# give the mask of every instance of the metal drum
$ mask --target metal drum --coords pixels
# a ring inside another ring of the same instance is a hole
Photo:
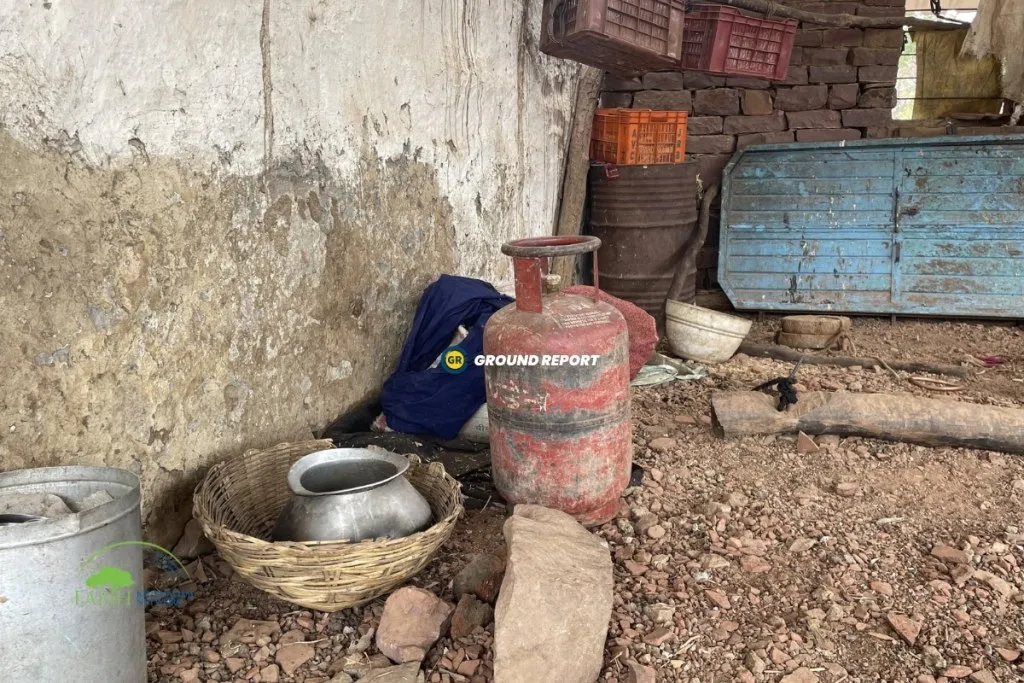
[[[0,526],[0,679],[7,683],[40,683],[52,681],[79,681],[93,683],[140,683],[147,678],[144,613],[143,556],[142,552],[139,479],[128,471],[107,468],[55,467],[0,473],[0,494],[54,494],[74,506],[92,494],[105,490],[113,499],[76,514],[39,520],[11,521]]]
[[[485,326],[484,355],[528,359],[538,356],[542,362],[489,365],[485,368],[493,476],[496,488],[508,502],[537,504],[565,511],[587,526],[605,523],[617,513],[620,495],[628,484],[632,459],[627,325],[622,315],[612,306],[593,297],[558,293],[542,295],[542,274],[546,272],[548,258],[596,251],[601,243],[594,237],[550,237],[514,241],[503,245],[502,252],[514,258],[516,302],[495,313]],[[564,359],[553,363],[544,364],[544,357]]]
[[[676,270],[694,230],[698,218],[696,184],[697,165],[695,161],[680,164],[616,166],[617,175],[606,173],[605,166],[593,165],[590,172],[591,198],[589,232],[601,240],[600,259],[603,268],[602,279],[604,291],[635,304],[657,318],[663,314],[664,302]],[[695,295],[696,275],[695,271],[687,275],[680,300],[692,301]]]

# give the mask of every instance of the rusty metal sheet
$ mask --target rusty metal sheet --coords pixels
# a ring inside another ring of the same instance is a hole
[[[719,281],[738,310],[757,310],[1024,318],[1024,156],[1024,136],[981,136],[753,146],[738,152],[727,167],[723,181],[722,235],[719,259]]]

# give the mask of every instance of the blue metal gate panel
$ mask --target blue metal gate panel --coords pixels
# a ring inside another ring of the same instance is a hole
[[[1024,137],[988,136],[980,137],[881,140],[749,147],[737,153],[724,172],[719,280],[733,304],[740,310],[761,310],[997,317],[1024,317],[1024,221]]]

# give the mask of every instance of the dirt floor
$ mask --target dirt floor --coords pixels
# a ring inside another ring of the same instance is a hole
[[[818,452],[799,452],[792,436],[759,436],[724,442],[710,432],[710,395],[718,389],[745,389],[790,372],[791,364],[741,357],[712,368],[709,378],[634,390],[635,461],[645,469],[643,485],[627,491],[619,518],[596,531],[611,543],[615,562],[616,595],[602,681],[632,683],[624,663],[631,659],[655,669],[658,681],[714,683],[729,681],[841,682],[1024,681],[1024,573],[1024,461],[1020,457],[963,449],[938,449],[852,438],[818,437]],[[298,611],[230,578],[230,568],[213,555],[203,559],[206,576],[196,587],[199,599],[186,607],[150,609],[150,681],[327,681],[349,659],[373,655],[373,646],[360,636],[379,621],[383,600],[335,615]],[[1004,364],[982,370],[947,399],[1016,407],[1024,403],[1024,328],[1008,325],[855,319],[853,336],[859,356],[977,366],[971,357],[999,356]],[[415,582],[449,599],[451,579],[474,552],[501,550],[503,510],[468,512],[452,542]],[[444,638],[431,652],[424,667],[428,681],[489,681],[491,636],[480,632],[458,643]],[[937,395],[908,383],[908,373],[804,365],[798,376],[800,388]],[[225,633],[242,618],[273,621],[262,638],[246,643]],[[312,655],[294,670],[274,653],[285,642],[310,644]],[[776,321],[755,324],[749,340],[770,343]],[[463,663],[481,659],[468,676],[455,673]]]

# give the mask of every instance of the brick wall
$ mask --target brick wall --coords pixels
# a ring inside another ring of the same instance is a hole
[[[895,84],[903,37],[901,29],[867,29],[833,28],[806,24],[799,26],[787,79],[777,82],[746,78],[728,78],[693,72],[653,72],[634,79],[605,78],[600,106],[689,111],[687,159],[697,160],[705,187],[719,182],[722,170],[735,150],[751,144],[847,140],[890,136],[895,132],[890,112],[895,104]],[[852,1],[789,0],[783,4],[819,13],[845,13],[876,17],[903,16],[905,0],[862,0]],[[718,238],[717,226],[713,220],[705,248],[698,261],[698,287],[715,285]]]

